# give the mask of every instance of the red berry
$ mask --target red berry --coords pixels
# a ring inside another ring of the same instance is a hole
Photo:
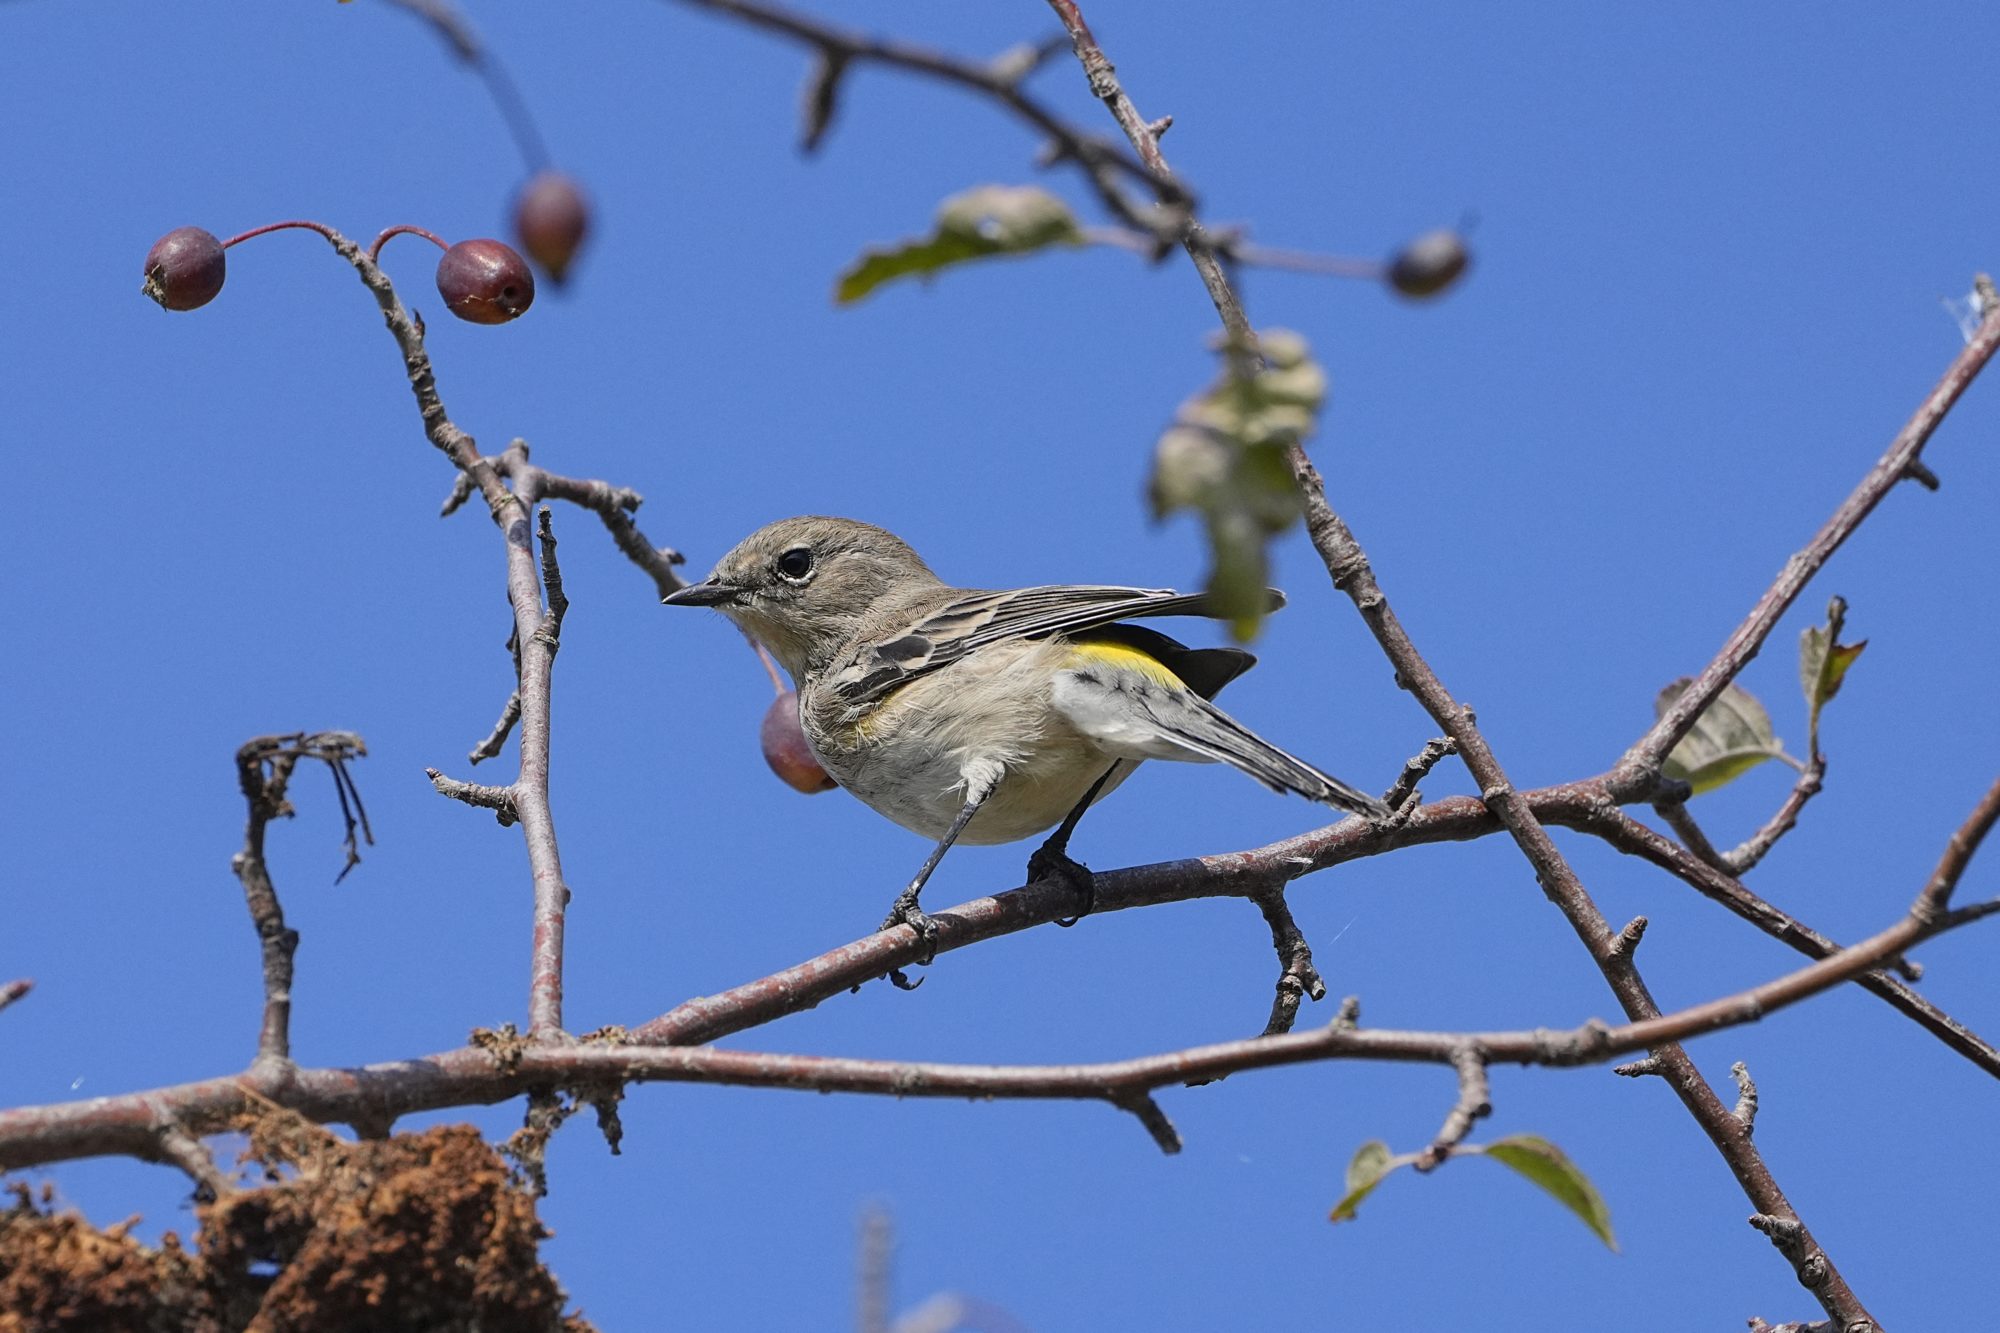
[[[787,690],[777,696],[764,716],[760,728],[760,740],[764,758],[775,774],[794,789],[809,794],[833,789],[837,784],[824,770],[805,738],[798,716],[798,698],[794,691]]]
[[[532,272],[518,253],[498,240],[476,239],[459,242],[446,250],[437,269],[437,288],[451,312],[467,321],[484,324],[506,323],[524,313],[533,301],[535,286]]]
[[[193,226],[174,229],[156,242],[147,255],[142,293],[168,310],[192,310],[208,303],[220,292],[225,280],[225,253],[218,239],[208,231]]]
[[[527,255],[544,269],[552,281],[560,285],[589,227],[589,206],[579,186],[571,177],[546,169],[530,180],[517,199],[515,214],[516,235]]]
[[[1393,258],[1388,270],[1388,281],[1397,292],[1412,298],[1426,298],[1439,294],[1455,282],[1469,265],[1469,254],[1461,237],[1450,229],[1440,229],[1418,237]]]

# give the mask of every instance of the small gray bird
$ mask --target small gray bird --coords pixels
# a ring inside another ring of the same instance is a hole
[[[1131,618],[1211,614],[1205,595],[1109,586],[1046,586],[1004,591],[958,589],[939,580],[907,544],[884,529],[848,519],[804,515],[757,530],[722,558],[708,579],[665,597],[667,605],[715,607],[770,650],[797,682],[801,729],[827,773],[870,807],[938,844],[893,906],[883,928],[906,923],[934,947],[936,926],[919,907],[920,890],[954,841],[1003,844],[1061,825],[1029,862],[1031,878],[1064,877],[1089,901],[1089,872],[1065,854],[1069,838],[1084,811],[1146,759],[1228,763],[1271,787],[1372,818],[1390,815],[1383,803],[1262,740],[1209,701],[1256,659],[1235,648],[1192,649],[1152,629],[1118,622]]]

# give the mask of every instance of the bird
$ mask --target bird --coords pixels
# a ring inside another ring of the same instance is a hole
[[[715,608],[771,653],[796,681],[801,729],[828,776],[873,809],[936,845],[895,901],[881,929],[908,924],[933,957],[938,927],[919,905],[924,885],[952,845],[1012,843],[1054,827],[1056,831],[1029,860],[1030,882],[1053,877],[1070,882],[1089,911],[1090,872],[1066,853],[1078,819],[1146,759],[1225,763],[1270,787],[1378,821],[1391,816],[1383,802],[1260,738],[1211,702],[1221,689],[1256,663],[1250,653],[1231,647],[1192,648],[1130,619],[1216,615],[1206,594],[1121,586],[1054,585],[1002,590],[957,588],[940,579],[906,542],[882,527],[846,518],[810,515],[779,520],[753,532],[720,559],[707,579],[666,595],[665,605]]]

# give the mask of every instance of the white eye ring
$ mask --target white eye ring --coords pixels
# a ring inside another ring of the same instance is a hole
[[[779,556],[775,564],[778,574],[787,581],[796,584],[802,584],[809,580],[814,570],[815,563],[813,551],[808,547],[800,546],[788,549]]]

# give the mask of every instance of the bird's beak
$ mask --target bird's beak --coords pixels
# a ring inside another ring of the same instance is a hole
[[[670,606],[720,606],[734,604],[738,601],[742,590],[737,586],[719,582],[714,577],[702,582],[687,586],[662,598],[662,604]]]

